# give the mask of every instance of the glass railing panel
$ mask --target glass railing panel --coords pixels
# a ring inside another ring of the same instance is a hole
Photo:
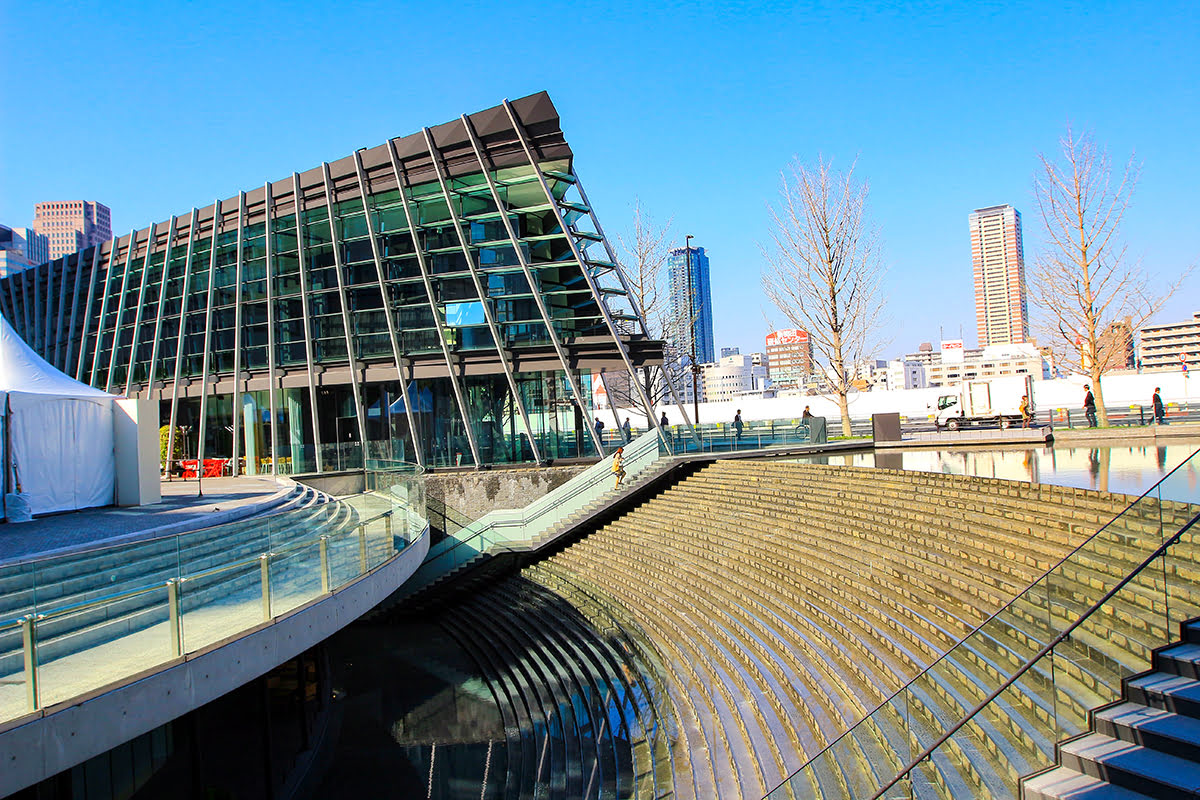
[[[272,617],[284,614],[319,596],[322,592],[322,566],[319,541],[290,546],[282,552],[272,553],[269,559],[269,586],[270,612]]]
[[[193,652],[229,637],[239,631],[258,625],[268,618],[264,610],[261,559],[252,558],[186,576],[180,581],[179,596],[183,652]]]
[[[1164,557],[1164,591],[1168,614],[1167,625],[1174,636],[1179,637],[1181,623],[1200,616],[1200,593],[1195,589],[1200,583],[1200,523],[1190,527],[1180,535],[1177,542],[1169,548]],[[1195,506],[1190,506],[1193,519],[1200,509]]]
[[[20,621],[16,618],[0,620],[0,720],[6,720],[22,715],[28,711],[25,682],[22,633]]]
[[[37,678],[40,707],[62,702],[169,660],[175,655],[170,643],[168,597],[165,585],[84,603],[49,614],[36,622]]]

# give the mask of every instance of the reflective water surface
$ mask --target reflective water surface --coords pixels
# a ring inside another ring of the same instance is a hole
[[[1126,443],[1105,447],[1074,446],[1016,447],[969,449],[958,448],[941,450],[917,448],[888,452],[844,454],[790,459],[811,463],[899,469],[979,476],[1074,487],[1135,495],[1141,495],[1186,461],[1191,460],[1168,479],[1161,488],[1163,498],[1200,503],[1200,456],[1192,458],[1200,446],[1200,440],[1185,440],[1163,444],[1148,440],[1144,443]]]

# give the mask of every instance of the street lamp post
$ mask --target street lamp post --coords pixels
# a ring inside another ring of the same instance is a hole
[[[690,241],[695,236],[685,235],[685,252],[689,302],[689,336],[691,343],[691,366],[693,390],[694,412],[695,425],[699,425],[698,396],[698,378],[700,371],[696,358],[696,322],[698,315],[695,305],[695,291],[693,280]]]

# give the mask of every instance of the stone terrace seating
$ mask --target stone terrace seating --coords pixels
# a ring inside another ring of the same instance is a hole
[[[661,662],[668,684],[660,717],[674,719],[679,732],[672,757],[677,797],[760,797],[999,609],[1095,531],[1121,513],[1131,500],[1123,495],[962,476],[778,462],[717,461],[523,574],[553,590],[602,598],[633,640],[642,640]],[[1020,602],[1005,612],[1008,622],[946,661],[913,692],[912,727],[931,717],[958,717],[986,697],[999,675],[1008,675],[1048,638],[1047,614],[1056,620],[1084,610],[1092,602],[1073,588],[1111,585],[1140,561],[1130,543],[1158,533],[1158,513],[1183,523],[1188,509],[1165,503],[1122,520],[1121,538],[1107,551],[1078,558],[1047,603]],[[935,761],[934,793],[948,797],[976,796],[990,782],[989,769],[1019,775],[1043,768],[1052,746],[1032,723],[1056,712],[1042,691],[1016,696],[971,723],[988,746],[984,755],[949,748]],[[1092,670],[1119,670],[1125,652],[1148,652],[1161,643],[1161,633],[1142,623],[1143,612],[1161,607],[1161,592],[1135,586],[1102,623],[1077,630],[1073,646],[1090,649]],[[899,720],[879,718],[874,735],[856,740],[861,767],[887,777],[908,760],[910,741]],[[1112,699],[1097,694],[1095,676],[1085,670],[1053,677],[1073,708],[1084,710]],[[846,774],[820,779],[845,782]],[[1030,682],[1051,680],[1035,672]]]

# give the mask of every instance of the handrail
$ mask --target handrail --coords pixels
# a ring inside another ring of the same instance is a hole
[[[1122,579],[1099,600],[1081,614],[1079,618],[1054,637],[1036,654],[1029,659],[1009,678],[910,762],[887,783],[880,788],[869,800],[877,800],[890,788],[907,775],[1012,685],[1039,661],[1050,653],[1078,627],[1172,546],[1179,541],[1180,537],[1200,521],[1200,512],[1167,540],[1131,572]]]
[[[1199,448],[1143,493],[1133,498],[1125,508],[1052,565],[999,609],[966,634],[950,648],[880,703],[868,714],[828,744],[764,795],[764,799],[781,788],[856,731],[859,725],[869,719],[878,711],[909,690],[955,652],[957,648],[1006,612],[1034,586],[1058,569],[1150,495],[1177,472],[1200,454]],[[875,800],[885,791],[906,775],[953,735],[1026,672],[1051,649],[1057,644],[1144,569],[1147,564],[1157,558],[1185,531],[1198,522],[1199,515],[1185,525],[1142,564],[1122,579],[1118,586],[1084,613],[1070,628],[1043,651],[1032,657],[997,691],[953,726],[952,730],[941,738],[924,753],[909,764],[870,799]]]
[[[526,527],[554,509],[611,478],[612,455],[608,455],[571,480],[520,509],[495,510],[465,526],[453,536],[448,536],[447,540],[453,539],[454,543],[438,549],[432,547],[425,561],[430,562],[479,539],[495,528],[508,527]],[[658,436],[651,430],[642,435],[627,447],[625,458],[629,461],[634,461],[658,450]],[[456,535],[464,532],[468,534],[463,537]]]
[[[31,615],[40,621],[47,620],[86,610],[113,602],[131,598],[160,589],[169,581],[163,581],[149,584],[56,608]],[[186,575],[180,575],[176,580],[180,583],[197,580],[248,566],[257,566],[263,554],[257,556],[226,564],[202,572]],[[265,555],[276,556],[313,546],[319,539],[294,542],[268,551]],[[356,528],[394,514],[393,510],[388,510],[355,524]],[[8,621],[15,622],[19,627],[20,619]]]

